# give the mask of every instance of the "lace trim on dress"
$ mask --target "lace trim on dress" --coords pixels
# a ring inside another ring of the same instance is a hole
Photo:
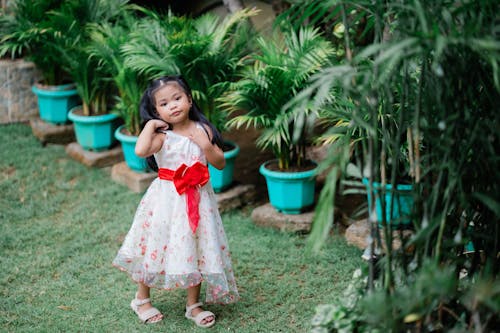
[[[143,266],[140,258],[135,262],[129,259],[116,258],[113,265],[123,271],[128,273],[132,280],[143,283],[149,287],[167,290],[171,290],[180,288],[185,289],[198,285],[204,280],[206,283],[206,292],[205,303],[212,304],[229,304],[238,301],[239,296],[236,290],[236,284],[234,280],[227,280],[226,276],[233,276],[233,272],[230,272],[226,269],[224,273],[210,273],[194,272],[183,274],[167,274],[163,272],[148,273]]]

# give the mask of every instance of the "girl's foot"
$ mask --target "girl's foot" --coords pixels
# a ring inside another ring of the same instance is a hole
[[[213,315],[211,315],[206,317],[200,322],[203,324],[207,324],[212,322],[215,320],[215,316]],[[200,305],[199,307],[197,307],[191,311],[192,316],[196,317],[196,316],[204,311],[201,307]]]
[[[131,307],[136,314],[143,323],[150,324],[156,323],[162,320],[163,316],[158,309],[153,307],[149,298],[142,299],[138,298],[136,293],[136,298],[131,301]]]
[[[212,327],[215,323],[215,316],[212,312],[208,311],[204,311],[201,307],[203,304],[201,302],[186,306],[186,312],[185,317],[195,322],[197,326],[205,328]]]

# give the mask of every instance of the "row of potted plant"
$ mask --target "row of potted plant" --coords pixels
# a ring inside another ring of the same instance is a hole
[[[113,146],[116,138],[121,140],[126,161],[133,170],[141,172],[147,171],[146,161],[135,156],[133,147],[140,130],[139,101],[148,80],[161,75],[181,73],[193,84],[193,92],[210,120],[221,131],[225,130],[226,115],[215,108],[215,99],[221,95],[227,83],[244,64],[242,60],[249,52],[250,28],[242,23],[245,19],[255,14],[255,10],[241,11],[223,21],[212,15],[206,15],[196,19],[175,16],[170,12],[162,16],[139,6],[131,5],[126,1],[70,1],[63,3],[56,1],[28,1],[20,0],[13,3],[13,15],[2,15],[1,27],[4,32],[0,55],[24,56],[35,63],[41,70],[44,80],[34,85],[32,90],[38,97],[41,119],[52,124],[74,123],[77,141],[84,149],[96,151],[106,150]],[[233,143],[227,142],[227,166],[222,174],[212,167],[214,188],[219,192],[232,183],[232,170],[239,148]],[[125,123],[118,128],[120,122]]]
[[[17,52],[41,66],[46,62],[51,62],[50,70],[61,73],[59,80],[49,80],[53,75],[44,76],[48,85],[69,81],[74,85],[51,89],[60,93],[58,100],[68,96],[67,102],[61,102],[63,110],[60,116],[45,116],[40,104],[40,118],[53,123],[64,123],[69,119],[74,123],[77,140],[84,149],[99,150],[110,149],[116,137],[121,141],[127,163],[132,169],[142,172],[147,171],[146,162],[133,156],[135,138],[140,131],[139,100],[148,80],[163,75],[182,73],[191,84],[194,96],[210,120],[222,133],[230,127],[253,126],[263,131],[257,142],[258,147],[271,150],[277,158],[261,166],[260,171],[267,180],[270,200],[275,208],[285,213],[297,214],[314,204],[316,164],[306,158],[312,124],[305,120],[311,111],[309,107],[285,108],[286,104],[305,86],[311,76],[323,67],[335,53],[334,48],[317,30],[306,28],[296,31],[288,28],[280,30],[273,38],[257,37],[246,19],[256,14],[255,10],[242,10],[223,19],[207,14],[194,19],[169,13],[159,14],[125,1],[97,0],[75,1],[33,1],[17,0],[14,7],[15,22],[36,12],[35,8],[42,8],[45,14],[25,27],[20,23],[1,39],[0,55]],[[209,168],[215,191],[222,191],[232,183],[233,160],[239,149],[234,142],[226,142],[227,175],[216,175],[216,168]],[[106,132],[108,136],[96,135],[95,122]],[[44,56],[35,49],[44,44]],[[304,181],[306,185],[297,185],[295,180]],[[55,104],[49,104],[49,109],[55,112]],[[32,90],[37,92],[43,89],[38,85]],[[297,199],[293,199],[291,194],[297,194]]]

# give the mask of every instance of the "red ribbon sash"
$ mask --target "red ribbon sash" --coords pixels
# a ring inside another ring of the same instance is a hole
[[[158,175],[161,180],[172,180],[179,195],[186,193],[186,200],[189,223],[191,230],[195,233],[198,226],[200,216],[199,215],[199,207],[200,195],[198,189],[198,187],[204,186],[209,180],[209,172],[207,166],[199,162],[197,162],[189,167],[183,163],[177,170],[172,170],[164,168],[159,168]]]

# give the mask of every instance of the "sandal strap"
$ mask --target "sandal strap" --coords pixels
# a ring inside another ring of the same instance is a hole
[[[194,317],[194,320],[199,323],[205,319],[211,316],[215,318],[215,314],[209,311],[203,311]]]
[[[137,306],[141,306],[143,305],[151,302],[150,298],[142,299],[137,299],[137,297],[134,301],[135,305]]]
[[[141,321],[146,322],[150,319],[158,315],[161,315],[161,312],[157,309],[153,307],[154,308],[151,308],[142,312],[138,313],[138,316]]]
[[[213,326],[215,323],[215,316],[212,312],[208,311],[203,311],[199,313],[195,316],[192,316],[192,310],[203,305],[203,303],[199,302],[201,303],[197,303],[190,306],[186,306],[186,315],[185,313],[186,318],[191,320],[195,322],[198,327],[207,328]],[[212,321],[206,323],[202,323],[202,321],[209,317],[213,317]]]
[[[186,306],[186,313],[190,315],[191,317],[191,313],[193,309],[197,308],[202,306],[203,304],[202,302],[198,302],[198,303],[193,304],[189,306]]]

